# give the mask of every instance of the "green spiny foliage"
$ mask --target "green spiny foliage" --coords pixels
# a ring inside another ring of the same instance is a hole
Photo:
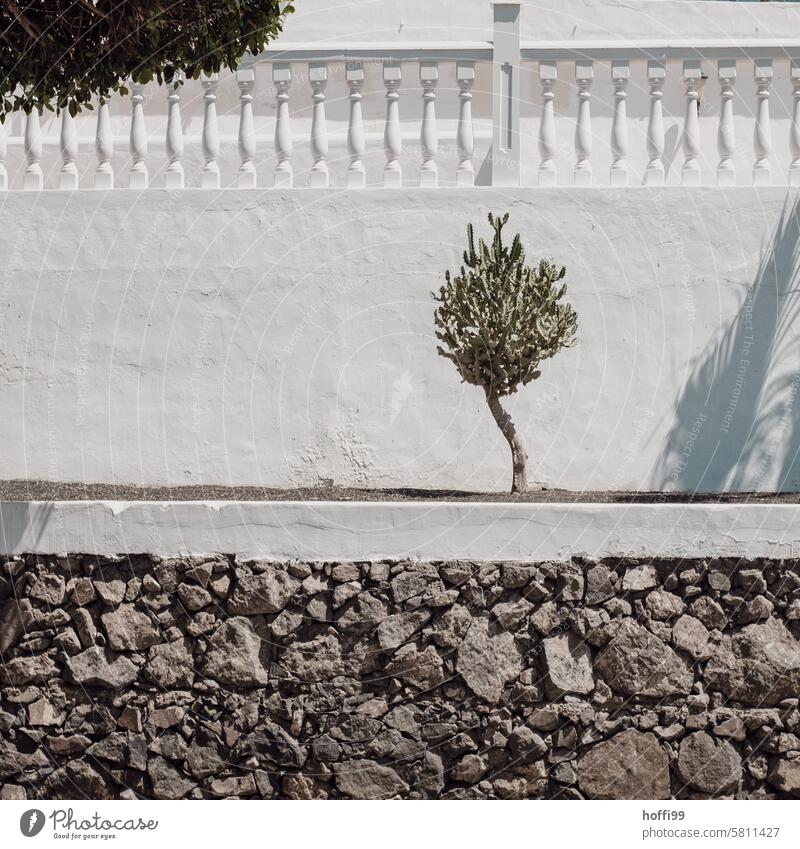
[[[487,216],[494,233],[490,246],[480,239],[476,250],[473,225],[467,227],[468,248],[463,255],[463,263],[456,277],[445,271],[445,283],[433,297],[440,305],[435,312],[436,335],[441,344],[437,348],[438,353],[453,362],[464,381],[483,388],[487,394],[497,397],[508,395],[540,376],[539,362],[555,355],[560,349],[574,344],[577,327],[577,316],[572,306],[561,301],[566,292],[566,284],[557,285],[565,277],[566,269],[542,258],[536,267],[525,266],[525,253],[518,233],[509,247],[503,244],[502,229],[510,218],[507,212],[503,217]]]

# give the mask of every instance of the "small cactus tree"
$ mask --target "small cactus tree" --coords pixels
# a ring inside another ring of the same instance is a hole
[[[487,216],[494,233],[490,247],[481,238],[476,251],[472,224],[467,227],[468,248],[463,255],[464,263],[456,276],[445,272],[445,283],[433,297],[439,304],[435,312],[436,337],[441,343],[437,348],[438,353],[454,363],[463,381],[481,387],[492,415],[511,448],[513,468],[512,492],[525,492],[528,487],[526,469],[527,456],[523,440],[499,400],[540,376],[540,362],[575,342],[577,316],[571,305],[561,302],[566,290],[566,284],[559,285],[567,270],[543,258],[536,267],[526,266],[524,250],[518,233],[509,247],[503,244],[502,230],[509,218],[508,212],[501,217]]]

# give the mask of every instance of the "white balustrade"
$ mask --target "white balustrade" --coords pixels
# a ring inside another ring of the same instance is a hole
[[[771,140],[769,98],[770,90],[770,84],[773,74],[772,60],[756,59],[754,63],[754,74],[756,85],[757,99],[756,118],[754,132],[754,152],[756,157],[753,169],[753,185],[769,185],[772,181],[771,165],[769,159],[772,147]]]
[[[557,77],[557,66],[555,62],[547,62],[541,61],[539,65],[539,77],[541,89],[542,103],[538,141],[539,145],[540,161],[538,173],[538,181],[540,186],[556,186],[557,177],[555,157],[556,157],[556,134],[554,110],[554,101],[555,95],[554,88]]]
[[[402,183],[402,170],[400,159],[402,148],[399,109],[399,89],[402,78],[401,67],[399,63],[385,63],[383,67],[383,77],[386,94],[386,114],[384,136],[384,146],[386,161],[383,174],[383,185],[387,187],[400,187]]]
[[[436,88],[438,81],[438,63],[420,63],[420,79],[422,86],[423,110],[420,138],[423,158],[420,170],[420,186],[427,187],[435,187],[438,183],[438,167],[436,161],[438,150],[438,136],[435,110]]]
[[[791,67],[791,78],[793,90],[793,105],[790,129],[790,150],[792,158],[789,173],[789,186],[800,186],[800,60],[793,60]]]
[[[78,154],[78,148],[77,133],[75,121],[68,108],[62,108],[61,113],[60,146],[62,165],[59,175],[59,190],[74,190],[79,188],[79,176],[76,162]]]
[[[349,116],[347,141],[350,160],[346,177],[346,184],[348,188],[364,188],[366,181],[366,176],[363,158],[365,151],[365,141],[362,111],[362,92],[365,76],[362,63],[349,63],[346,70],[346,79],[349,89]]]
[[[717,184],[723,186],[731,186],[736,184],[736,174],[733,159],[735,152],[735,133],[733,103],[734,91],[734,84],[736,77],[736,59],[718,60],[718,73],[721,103],[717,140],[719,159],[717,174]]]
[[[456,75],[459,88],[459,116],[457,132],[457,140],[459,159],[459,163],[456,170],[456,184],[460,186],[474,186],[475,179],[474,168],[472,160],[475,145],[472,112],[472,91],[475,79],[475,67],[473,62],[458,62],[456,70]]]
[[[276,119],[274,141],[276,160],[274,183],[275,187],[284,188],[293,187],[293,173],[291,162],[293,146],[290,122],[289,101],[289,90],[291,82],[291,67],[289,63],[273,63],[273,82],[276,87]]]
[[[8,188],[8,174],[6,165],[7,151],[7,137],[6,124],[0,121],[0,191],[6,191]]]
[[[699,111],[700,92],[699,87],[702,76],[701,62],[697,60],[688,60],[683,63],[683,76],[685,84],[685,112],[683,136],[683,144],[684,160],[682,168],[682,185],[693,186],[698,185],[700,181],[700,168],[698,159],[700,150]]]
[[[328,138],[325,107],[326,92],[328,77],[327,65],[323,63],[310,63],[309,68],[309,79],[312,89],[312,102],[311,150],[313,161],[309,177],[309,185],[313,188],[327,188],[329,184],[329,171],[327,162],[328,150]]]
[[[220,141],[217,118],[216,105],[216,92],[219,79],[219,74],[203,75],[201,83],[203,90],[204,111],[202,135],[202,146],[204,162],[201,174],[201,187],[208,189],[218,189],[220,185],[220,170],[218,162],[220,151]]]
[[[169,189],[184,188],[185,176],[183,164],[184,142],[180,108],[180,87],[177,82],[168,87],[168,109],[166,135],[166,148],[168,163],[165,175],[165,187]]]
[[[144,112],[144,87],[140,84],[133,84],[131,96],[131,120],[129,140],[130,153],[132,162],[129,175],[129,188],[141,190],[147,188],[149,184],[149,173],[146,161],[148,150],[148,143]]]
[[[620,60],[613,60],[611,70],[611,75],[614,92],[614,110],[612,123],[611,138],[612,163],[610,170],[610,185],[615,186],[624,186],[628,184],[629,176],[628,151],[627,88],[630,77],[630,66],[628,61]]]
[[[114,185],[114,173],[111,161],[113,153],[113,140],[109,105],[106,100],[101,100],[97,108],[97,118],[95,144],[95,148],[97,159],[97,165],[94,177],[94,188],[100,190],[112,189]]]
[[[575,132],[575,146],[576,160],[574,170],[574,185],[579,186],[588,186],[592,184],[592,167],[591,160],[592,144],[591,111],[590,103],[591,95],[590,90],[594,75],[593,62],[585,60],[578,60],[575,64],[575,77],[578,90],[578,111]]]
[[[256,152],[256,141],[253,112],[253,89],[255,82],[255,70],[251,65],[237,69],[236,76],[237,82],[240,92],[240,111],[238,141],[238,147],[240,162],[237,179],[237,187],[242,188],[255,188],[257,184],[257,174],[254,160]]]
[[[649,186],[660,186],[665,184],[665,167],[663,158],[665,146],[665,134],[663,116],[663,90],[666,78],[666,68],[664,62],[651,60],[647,67],[650,100],[646,142],[649,159],[645,172],[644,183]]]
[[[42,154],[42,144],[40,122],[40,112],[34,108],[27,114],[25,123],[24,146],[27,164],[23,178],[23,189],[30,191],[41,191],[43,187],[43,174],[40,161]]]

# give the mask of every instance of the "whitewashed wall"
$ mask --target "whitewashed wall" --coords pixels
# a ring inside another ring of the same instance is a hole
[[[542,379],[512,399],[513,412],[530,445],[532,479],[555,488],[800,488],[800,419],[797,329],[800,226],[792,197],[780,189],[499,190],[486,188],[396,192],[255,191],[7,193],[0,200],[4,255],[0,278],[0,478],[136,482],[307,485],[325,481],[351,485],[503,489],[509,484],[508,452],[476,388],[460,385],[452,365],[435,354],[430,291],[459,259],[467,221],[482,222],[487,211],[511,211],[510,226],[523,234],[531,259],[544,252],[564,262],[580,322],[579,345],[544,366]]]

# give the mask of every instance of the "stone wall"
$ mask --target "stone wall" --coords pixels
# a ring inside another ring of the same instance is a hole
[[[709,797],[784,798],[800,795],[800,568],[797,561],[577,561],[539,564],[447,562],[291,563],[240,562],[235,558],[160,560],[148,556],[44,558],[7,559],[0,573],[0,797],[4,798],[339,798],[705,798]]]

